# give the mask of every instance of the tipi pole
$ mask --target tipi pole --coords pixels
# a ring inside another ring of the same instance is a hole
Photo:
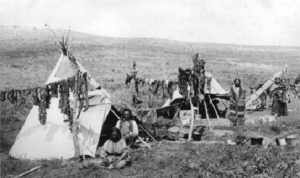
[[[208,123],[209,128],[211,128],[211,125],[209,116],[207,108],[207,105],[204,99],[203,103],[204,101],[204,105],[206,116]]]
[[[279,77],[288,71],[287,70],[286,68],[282,68],[282,70],[276,73],[264,83],[264,84],[260,89],[255,92],[250,96],[247,98],[246,99],[246,109],[251,107],[252,106],[254,101],[266,90],[273,84],[276,77]]]
[[[191,118],[190,128],[189,132],[188,141],[191,141],[192,137],[192,133],[194,126],[194,117],[195,119],[194,112],[194,107],[192,103],[192,100],[190,96],[188,96],[189,102],[190,100],[191,113],[192,117]]]
[[[33,168],[15,177],[18,178],[23,177],[24,176],[42,167],[43,166],[37,166]]]
[[[74,93],[75,94],[74,101],[74,105],[73,116],[72,120],[73,120],[72,128],[73,142],[75,150],[75,158],[78,158],[80,154],[80,151],[78,139],[78,127],[77,116],[79,117],[80,112],[78,108],[77,109],[78,101],[76,100],[80,99],[78,97],[78,91],[80,86],[78,86],[79,81],[78,80],[79,72],[78,72],[75,77],[76,79],[75,81],[76,85]]]
[[[216,109],[210,96],[210,94],[208,94],[211,104],[212,105],[217,117],[217,119],[221,119],[220,118]]]

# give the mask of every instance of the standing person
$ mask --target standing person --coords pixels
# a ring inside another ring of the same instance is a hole
[[[235,78],[237,79],[234,79],[234,84],[231,86],[230,91],[230,101],[229,114],[228,116],[233,126],[242,125],[243,125],[244,121],[245,102],[246,95],[245,94],[245,90],[242,88],[241,81],[239,78]]]
[[[131,159],[129,152],[129,148],[127,146],[125,141],[122,137],[121,132],[118,128],[112,128],[111,134],[109,139],[106,141],[101,149],[100,154],[101,161],[100,162],[101,165],[106,166],[110,169],[117,168],[119,169],[124,167],[130,163]]]
[[[289,98],[287,96],[287,87],[282,81],[280,78],[275,78],[274,84],[272,85],[270,89],[272,98],[272,104],[271,115],[283,116],[287,116],[288,115],[287,104],[289,102]]]
[[[125,139],[128,146],[131,147],[132,147],[136,140],[137,140],[138,136],[138,127],[136,122],[133,118],[132,113],[130,109],[124,109],[122,113],[122,119],[117,122],[116,127],[121,130],[122,135]]]

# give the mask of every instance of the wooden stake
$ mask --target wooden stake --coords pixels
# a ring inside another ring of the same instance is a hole
[[[208,122],[209,128],[210,130],[211,126],[210,119],[208,114],[207,105],[204,99],[203,103],[204,101],[204,106],[207,120]]]
[[[212,105],[215,112],[218,120],[220,119],[220,118],[216,109],[210,96],[210,94],[208,94],[211,104]]]
[[[77,115],[77,109],[78,111],[77,107],[78,103],[77,104],[78,96],[78,90],[80,86],[78,86],[78,81],[79,71],[76,76],[76,81],[75,79],[76,85],[76,87],[74,93],[75,97],[74,95],[74,103],[75,101],[74,105],[73,116],[72,120],[73,118],[72,132],[73,138],[73,142],[75,150],[75,156],[73,157],[78,158],[80,154],[80,151],[78,139],[78,135],[77,135],[78,133],[77,128],[78,130]],[[79,115],[79,112],[78,113]]]
[[[152,150],[149,144],[144,141],[143,139],[138,136],[138,138],[148,149]]]
[[[194,125],[194,117],[195,119],[194,112],[194,107],[192,103],[192,100],[190,96],[188,96],[190,102],[191,110],[191,116],[192,114],[191,120],[189,134],[188,141],[191,141],[192,137],[192,133]]]
[[[137,124],[141,129],[145,131],[145,133],[153,139],[153,141],[159,141],[157,139],[153,137],[151,133],[150,133],[141,125]]]
[[[33,172],[34,171],[42,167],[40,166],[36,166],[38,167],[35,167],[23,173],[18,175],[18,176],[15,177],[18,178],[19,178]]]

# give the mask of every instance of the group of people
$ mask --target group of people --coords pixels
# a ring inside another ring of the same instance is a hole
[[[110,169],[117,168],[122,168],[129,164],[131,159],[130,154],[130,150],[134,145],[138,137],[138,127],[136,122],[133,118],[131,110],[127,109],[124,109],[121,120],[118,121],[115,127],[112,128],[111,132],[110,137],[104,144],[100,150],[100,155],[99,164]]]
[[[130,109],[125,109],[122,113],[122,118],[119,120],[114,128],[112,128],[110,138],[105,142],[100,151],[100,164],[111,169],[116,168],[122,168],[129,164],[131,159],[130,154],[130,149],[134,146],[136,141],[138,137],[138,127],[136,122],[132,113]],[[231,122],[233,126],[243,125],[244,121],[245,105],[246,93],[244,89],[241,84],[241,80],[237,78],[234,82],[230,89],[230,101],[229,112],[228,117]],[[272,107],[271,114],[279,116],[287,116],[287,106],[288,98],[286,98],[286,93],[287,89],[280,78],[276,78],[274,84],[270,88],[272,103]]]
[[[246,102],[245,101],[246,97],[246,93],[244,88],[243,88],[241,84],[241,80],[239,78],[235,78],[237,79],[234,79],[234,84],[231,86],[230,91],[230,102],[228,118],[229,118],[233,126],[242,125],[243,125],[244,121],[244,115]],[[288,90],[289,86],[283,79],[279,78],[275,78],[274,83],[269,89],[269,94],[271,102],[271,115],[280,116],[287,116],[288,114],[287,103],[291,102],[290,101],[288,93]],[[267,101],[263,101],[261,102],[265,102]]]

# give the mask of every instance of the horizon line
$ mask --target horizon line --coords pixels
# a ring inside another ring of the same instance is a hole
[[[189,41],[174,39],[167,38],[161,37],[155,37],[151,36],[145,37],[146,36],[129,37],[113,36],[107,35],[103,35],[86,32],[79,30],[72,30],[72,28],[69,30],[77,33],[81,33],[86,35],[90,35],[94,36],[101,37],[120,39],[156,39],[172,41],[186,43],[199,44],[203,44],[222,45],[240,46],[249,47],[273,47],[292,48],[300,48],[300,44],[299,46],[291,45],[272,45],[268,44],[268,45],[255,44],[251,44],[231,43],[223,43],[217,42],[193,41]],[[12,27],[31,28],[43,29],[43,27],[30,25],[10,25],[0,24],[0,26],[8,27]],[[68,29],[66,28],[52,28],[50,29],[57,30],[65,30],[67,33]]]

